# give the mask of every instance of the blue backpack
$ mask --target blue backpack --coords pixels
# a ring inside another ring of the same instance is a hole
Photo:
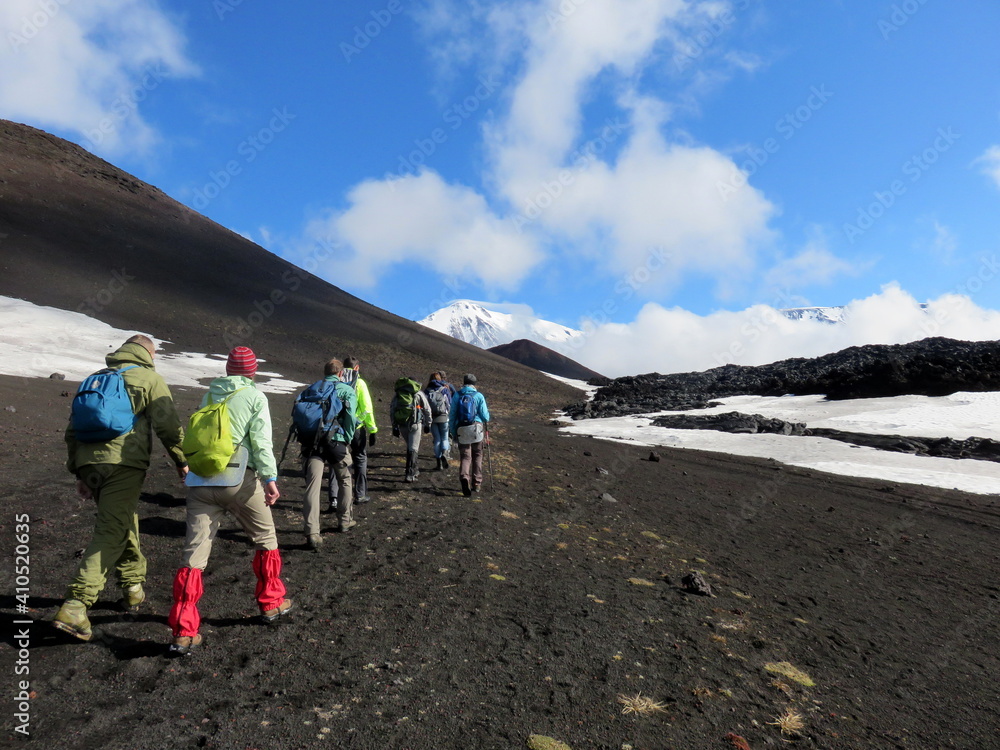
[[[83,442],[106,442],[132,431],[136,418],[122,373],[137,366],[133,365],[117,369],[109,368],[100,370],[86,378],[81,384],[71,404],[71,423],[77,440]]]
[[[323,437],[328,437],[331,432],[342,433],[343,429],[337,420],[345,405],[336,393],[336,382],[323,379],[314,383],[297,396],[292,409],[292,428],[302,445],[315,446]]]
[[[458,426],[466,426],[475,423],[478,410],[474,392],[468,392],[464,393],[460,393],[457,409],[457,422]]]

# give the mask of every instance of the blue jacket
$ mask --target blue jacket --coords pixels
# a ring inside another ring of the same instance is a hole
[[[490,417],[485,398],[474,386],[466,385],[453,397],[450,413],[449,426],[449,433],[453,435],[457,434],[458,424],[458,413],[459,403],[464,393],[470,393],[474,394],[474,400],[476,404],[476,409],[475,422],[489,423]]]

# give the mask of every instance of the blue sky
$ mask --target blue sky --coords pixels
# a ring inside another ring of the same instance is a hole
[[[995,310],[1000,308],[1000,44],[1000,5],[984,0],[837,1],[523,0],[355,0],[350,3],[301,2],[288,7],[232,0],[5,0],[0,15],[0,116],[39,127],[78,143],[220,223],[378,306],[415,320],[457,297],[529,306],[538,317],[600,333],[590,339],[615,357],[631,357],[614,342],[668,337],[668,347],[709,345],[716,362],[724,350],[741,363],[798,353],[804,343],[768,323],[756,337],[744,333],[762,306],[844,305],[854,301],[874,319],[857,327],[858,343],[911,339],[936,332],[967,338],[1000,338]],[[908,313],[889,326],[886,311],[930,302],[949,310],[934,327]]]

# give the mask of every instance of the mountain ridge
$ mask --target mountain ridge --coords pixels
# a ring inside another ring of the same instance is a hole
[[[520,339],[526,339],[571,358],[585,337],[584,331],[576,329],[521,312],[506,313],[499,310],[490,309],[489,304],[465,299],[453,301],[446,306],[431,313],[417,322],[427,327],[484,349],[488,349]],[[842,306],[788,308],[777,311],[792,321],[809,320],[834,325],[843,323],[846,308]]]

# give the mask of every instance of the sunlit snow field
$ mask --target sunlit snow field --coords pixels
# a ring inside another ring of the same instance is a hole
[[[561,431],[653,447],[668,446],[775,459],[783,463],[838,474],[956,489],[981,494],[1000,494],[1000,463],[914,456],[855,446],[825,438],[773,435],[740,435],[708,430],[684,430],[652,427],[650,415],[574,421],[566,419]],[[794,396],[772,397],[744,396],[719,399],[722,406],[685,413],[704,414],[737,411],[848,431],[904,435],[912,437],[990,438],[1000,441],[1000,392],[974,393],[959,392],[945,397],[910,396],[826,402],[821,396]],[[79,313],[42,306],[7,297],[0,297],[0,374],[46,378],[56,371],[77,382],[104,365],[104,356],[137,331],[119,330]],[[223,375],[227,352],[203,353],[158,353],[155,366],[171,386],[205,387],[209,379]],[[257,384],[265,392],[288,393],[306,386],[267,369],[262,359]],[[557,378],[583,390],[580,398],[586,398],[595,390],[584,383]],[[482,390],[489,395],[489,383],[482,383]],[[501,414],[503,406],[491,404]],[[146,333],[160,344],[164,341]]]
[[[653,447],[666,446],[774,459],[786,464],[842,475],[881,479],[986,494],[1000,494],[1000,463],[978,460],[923,457],[856,446],[825,438],[763,434],[749,435],[706,430],[690,430],[653,427],[650,420],[660,414],[709,414],[735,411],[847,431],[903,435],[913,437],[989,438],[1000,441],[1000,392],[971,393],[960,392],[944,397],[905,396],[885,398],[825,401],[822,396],[790,396],[776,397],[742,396],[718,399],[722,406],[701,410],[573,421],[565,418],[563,433],[589,436]],[[577,381],[563,381],[587,391],[593,388]]]

